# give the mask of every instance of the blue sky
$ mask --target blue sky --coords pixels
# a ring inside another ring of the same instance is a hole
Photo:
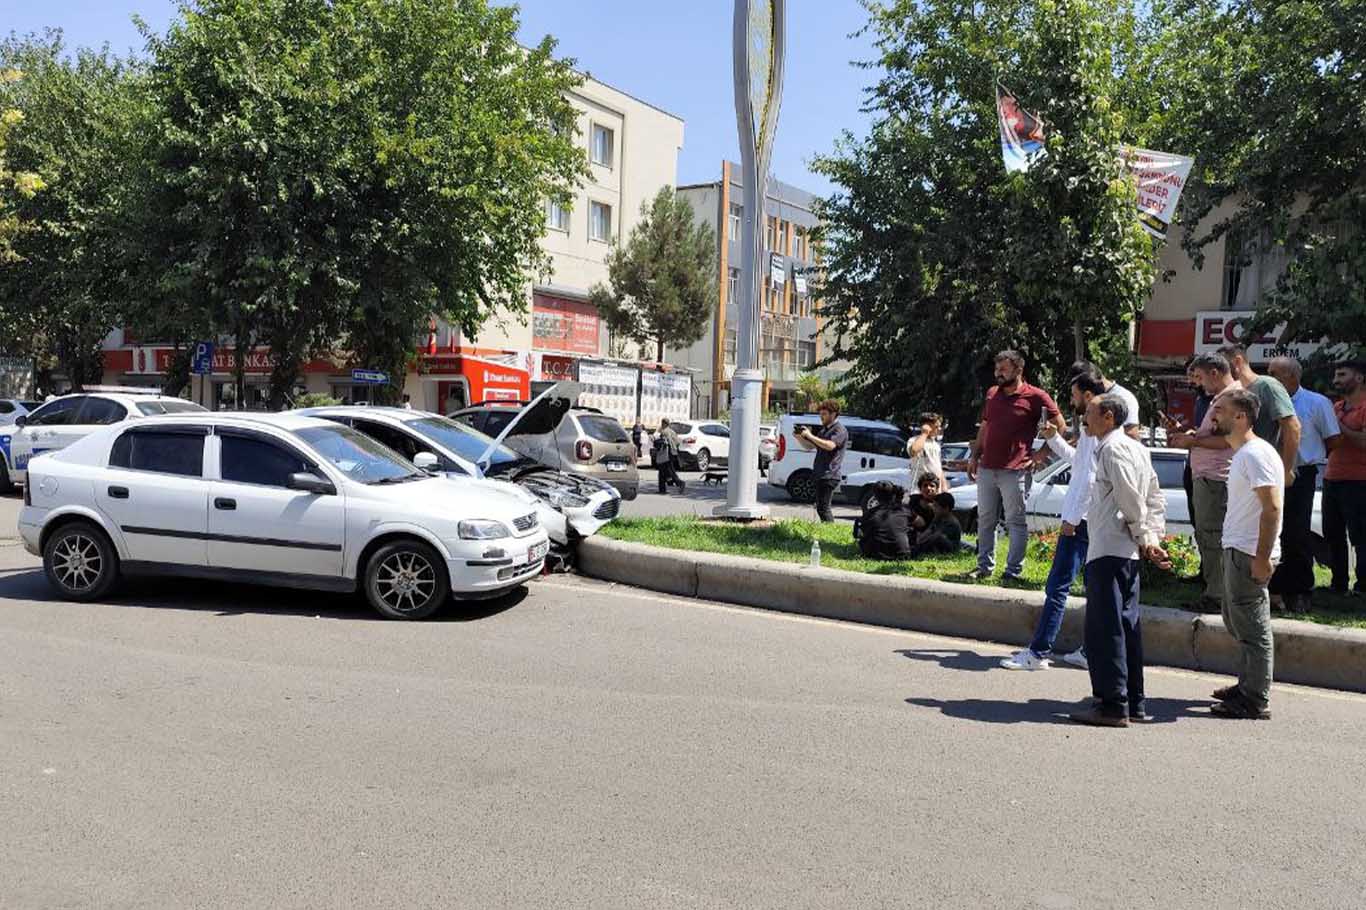
[[[522,0],[522,41],[532,44],[548,33],[560,39],[560,54],[575,58],[580,67],[602,80],[685,119],[685,146],[678,159],[680,184],[717,179],[722,157],[738,158],[731,71],[730,30],[731,0],[696,0],[686,5],[658,0]],[[850,60],[866,59],[871,53],[867,39],[847,37],[865,23],[865,15],[857,0],[792,0],[789,6],[787,77],[772,170],[774,176],[813,192],[824,194],[830,186],[807,169],[811,155],[829,151],[842,128],[862,132],[868,119],[858,111],[871,74],[851,67]],[[62,28],[70,45],[97,46],[107,42],[118,52],[142,46],[130,17],[138,13],[158,32],[165,29],[176,7],[166,0],[0,0],[0,28],[24,33],[50,26]]]

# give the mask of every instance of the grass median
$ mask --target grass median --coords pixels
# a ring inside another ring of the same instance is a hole
[[[617,519],[599,532],[612,539],[683,550],[721,553],[796,564],[808,563],[813,540],[820,540],[823,566],[878,575],[903,576],[970,584],[1002,586],[999,575],[1005,560],[1006,541],[1002,537],[997,550],[997,578],[979,581],[967,577],[976,564],[973,552],[900,561],[873,560],[862,557],[852,536],[852,525],[843,521],[829,524],[787,518],[753,525],[720,522],[692,517],[678,516],[659,518]],[[1173,574],[1147,566],[1141,584],[1142,602],[1154,606],[1183,608],[1199,599],[1200,587]],[[1314,612],[1296,618],[1327,625],[1366,628],[1366,599],[1338,596],[1322,589],[1316,592]],[[1032,534],[1021,581],[1004,585],[1013,589],[1042,590],[1050,569],[1053,535]],[[1321,586],[1327,583],[1326,569],[1318,568]],[[1084,594],[1080,581],[1072,589],[1077,596]],[[1185,571],[1194,572],[1194,565],[1187,565]]]

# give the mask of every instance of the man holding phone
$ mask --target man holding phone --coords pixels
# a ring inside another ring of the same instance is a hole
[[[820,521],[828,523],[834,520],[831,510],[832,498],[842,479],[842,461],[848,442],[848,432],[838,420],[839,410],[838,402],[828,399],[818,404],[818,413],[821,423],[819,430],[813,434],[807,426],[797,427],[795,437],[804,444],[816,450],[813,468],[817,486],[816,509]]]

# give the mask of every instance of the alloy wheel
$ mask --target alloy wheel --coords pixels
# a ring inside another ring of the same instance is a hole
[[[63,537],[54,547],[52,562],[53,570],[59,582],[73,593],[83,593],[92,589],[99,581],[104,569],[104,560],[97,542],[89,536],[77,532]]]
[[[420,554],[409,551],[395,552],[384,560],[378,568],[375,583],[376,594],[385,605],[399,613],[412,613],[420,610],[428,604],[437,588],[436,571],[429,561]]]

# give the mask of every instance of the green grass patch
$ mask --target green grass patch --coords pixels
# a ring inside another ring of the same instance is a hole
[[[1003,536],[997,550],[997,579],[976,581],[967,576],[976,567],[975,553],[892,562],[867,559],[860,555],[849,522],[825,523],[784,518],[766,526],[706,521],[693,517],[677,516],[660,518],[619,519],[605,526],[600,533],[613,539],[673,549],[720,553],[795,564],[808,563],[813,540],[820,540],[823,566],[878,575],[911,577],[1000,587],[999,573],[1004,565],[1007,544]],[[1181,608],[1199,599],[1200,587],[1173,575],[1148,567],[1142,581],[1142,601],[1148,605]],[[1315,594],[1315,612],[1298,618],[1327,625],[1366,628],[1366,599],[1336,596],[1322,589]],[[1035,535],[1027,552],[1022,581],[1006,586],[1017,589],[1042,590],[1051,566],[1051,559],[1040,556],[1049,549],[1039,544],[1043,537]],[[1080,582],[1074,584],[1073,594],[1084,594]],[[1320,584],[1328,583],[1320,568]]]

